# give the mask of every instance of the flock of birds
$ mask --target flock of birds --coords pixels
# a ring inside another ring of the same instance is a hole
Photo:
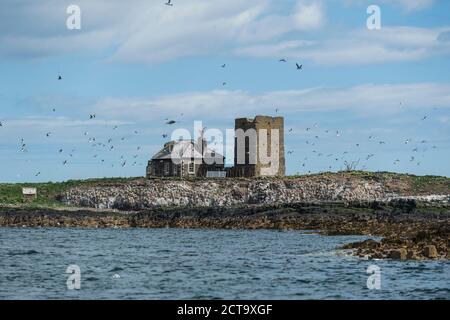
[[[113,143],[113,138],[109,137],[103,141],[95,137],[91,137],[88,131],[84,131],[82,135],[87,138],[87,141],[92,149],[95,151],[91,158],[98,159],[101,164],[105,164],[106,162],[105,158],[100,155],[99,150],[103,149],[103,151],[114,151],[118,145]],[[57,154],[62,155],[65,157],[60,163],[64,166],[69,165],[71,160],[74,156],[76,152],[76,149],[71,149],[67,150],[63,147],[58,147]],[[131,166],[143,165],[142,163],[138,163],[139,153],[142,149],[141,146],[137,146],[135,154],[131,157],[133,158]],[[20,138],[20,152],[27,153],[29,152],[29,147],[24,138]],[[116,164],[125,167],[129,162],[124,155],[120,155],[120,162]],[[94,120],[98,117],[96,113],[91,113],[87,115],[89,120]],[[50,138],[53,136],[53,132],[49,131],[45,133],[45,138]],[[117,140],[124,143],[128,139],[124,136]],[[35,177],[40,176],[42,172],[39,170],[35,173]],[[57,80],[59,81],[63,79],[61,75],[57,75]],[[50,110],[54,113],[58,112],[55,107]],[[132,134],[137,135],[140,133],[135,129]],[[111,129],[115,130],[119,128],[116,124]],[[116,163],[111,163],[111,167],[115,167]],[[4,123],[0,121],[0,126],[3,127]]]
[[[341,137],[341,131],[328,129],[320,132],[318,123],[314,123],[313,126],[305,128],[303,133],[306,137],[305,144],[314,149],[310,152],[314,155],[305,157],[300,162],[300,167],[304,173],[311,173],[311,170],[305,170],[308,166],[308,161],[310,161],[310,167],[317,163],[317,159],[321,157],[332,159],[326,162],[330,164],[324,171],[331,171],[332,169],[341,170],[363,170],[367,169],[367,165],[360,165],[361,159],[353,160],[349,160],[350,152],[360,154],[363,146],[367,146],[369,150],[374,150],[376,145],[382,146],[387,144],[387,141],[378,138],[373,135],[369,135],[365,141],[353,143],[347,146],[347,150],[341,151],[337,153],[328,153],[320,152],[318,147],[321,140],[324,136],[321,134],[325,134],[325,138],[333,135],[337,138]],[[423,163],[419,158],[419,153],[428,151],[430,149],[437,149],[436,145],[429,144],[429,141],[423,139],[415,141],[411,138],[406,138],[399,142],[389,142],[396,145],[396,149],[402,144],[405,146],[410,146],[408,159],[403,160],[405,162],[419,166]],[[366,162],[377,156],[376,153],[367,153],[363,158]],[[397,158],[393,161],[393,165],[401,164],[402,160]],[[425,121],[429,119],[429,115],[424,115],[419,121]],[[294,155],[295,150],[287,150],[287,156]],[[288,134],[294,134],[294,128],[288,128]],[[278,113],[279,109],[277,107],[274,112]],[[301,152],[305,155],[305,149]]]
[[[333,169],[333,165],[341,170],[366,169],[366,166],[359,167],[361,158],[351,161],[346,158],[350,155],[350,149],[335,153],[328,153],[320,152],[319,147],[320,142],[323,137],[333,135],[338,138],[341,136],[341,130],[329,129],[320,131],[318,123],[314,123],[312,126],[304,128],[303,134],[306,136],[305,144],[314,150],[311,150],[312,155],[304,157],[300,162],[299,166],[304,174],[313,172],[307,169],[309,161],[316,163],[318,158],[323,157],[331,160],[326,163],[334,163],[328,166],[328,170]],[[111,135],[103,139],[91,136],[88,131],[84,131],[83,134],[93,151],[92,158],[97,159],[102,164],[106,164],[105,157],[102,157],[102,151],[115,151],[118,147],[117,142],[123,143],[127,139],[124,135],[116,142]],[[141,146],[137,146],[131,161],[123,155],[119,156],[121,161],[109,164],[113,167],[116,166],[124,167],[131,163],[131,166],[144,165],[139,162],[139,153],[142,149]],[[420,147],[428,146],[428,141],[424,140],[420,140],[411,148],[411,152],[408,162],[413,163],[420,167],[421,162],[418,158],[418,152],[428,150]],[[60,162],[64,166],[70,165],[70,159],[74,157],[76,150],[72,149],[67,150],[63,147],[59,147],[56,152],[65,158]],[[364,143],[371,143],[373,148],[373,144],[385,145],[387,142],[370,135],[365,142],[359,142],[354,144],[353,148],[360,149]],[[22,137],[20,140],[20,152],[28,153],[28,145]],[[164,123],[167,126],[173,126],[181,121],[165,118]],[[369,153],[363,157],[367,162],[377,155],[373,153]],[[97,117],[97,113],[88,113],[88,120],[95,120]],[[413,139],[407,138],[402,142],[406,145],[413,145]],[[293,128],[288,128],[288,135],[295,135],[298,131]],[[297,62],[294,67],[299,71],[303,70],[303,65]],[[45,132],[45,137],[49,139],[54,135],[52,131]],[[291,156],[296,152],[293,150],[288,150],[286,155]],[[169,133],[162,133],[162,138],[165,139],[169,138]],[[168,0],[164,5],[173,6],[172,0]],[[287,59],[283,58],[278,60],[279,63],[287,63]],[[430,115],[424,115],[420,121],[426,121]],[[394,165],[401,163],[401,160],[397,158],[393,162]],[[62,75],[58,75],[56,80],[63,81]],[[6,121],[0,121],[0,127],[4,127]],[[35,175],[37,177],[41,175],[41,171],[38,170]],[[56,108],[51,108],[52,113],[57,113]],[[134,130],[132,135],[139,135],[138,131]],[[112,130],[118,129],[118,125],[113,125]],[[280,109],[275,107],[275,113],[278,114]],[[226,68],[227,64],[222,64],[220,68]],[[227,82],[223,81],[221,85],[225,86]],[[436,149],[437,145],[432,145],[431,148]],[[306,151],[302,149],[302,155]],[[403,107],[402,102],[399,107]]]
[[[329,137],[333,135],[338,138],[341,136],[341,130],[336,130],[326,129],[321,132],[319,128],[319,123],[314,123],[312,126],[306,127],[302,133],[306,136],[305,144],[314,149],[311,150],[312,156],[304,157],[300,162],[299,166],[302,172],[310,174],[312,171],[307,169],[309,160],[313,164],[317,162],[317,158],[323,157],[328,159],[335,164],[327,166],[328,171],[334,168],[342,170],[366,169],[366,166],[359,167],[361,158],[354,161],[350,161],[346,158],[350,155],[349,149],[338,153],[328,153],[320,152],[319,148],[319,144],[324,134]],[[95,152],[92,156],[93,159],[98,159],[102,165],[106,163],[105,158],[101,156],[101,151],[113,151],[117,149],[117,145],[112,137],[108,137],[103,140],[97,138],[90,135],[88,131],[84,131],[83,136],[87,138],[87,142]],[[418,166],[422,165],[417,154],[421,151],[426,151],[426,148],[421,148],[428,145],[428,140],[415,141],[416,145],[411,148],[411,154],[407,162],[414,163]],[[131,161],[121,154],[119,163],[111,163],[111,167],[117,166],[124,167],[131,163],[131,166],[144,165],[138,159],[141,146],[137,146]],[[66,150],[62,147],[58,147],[57,153],[65,156],[61,163],[64,167],[70,164],[70,159],[74,157],[75,149]],[[370,135],[365,142],[384,146],[387,142],[383,140],[377,139],[374,135]],[[20,140],[20,152],[28,153],[28,145],[22,137]],[[173,126],[181,121],[165,118],[163,123],[167,126]],[[402,142],[406,145],[413,145],[413,138],[407,138]],[[369,153],[364,158],[367,162],[377,155],[373,153]],[[97,113],[89,113],[87,118],[94,121],[97,117]],[[287,130],[289,135],[293,135],[298,131],[291,127]],[[359,142],[354,144],[353,148],[360,149],[364,142]],[[52,138],[53,132],[49,131],[44,133],[46,138]],[[303,70],[303,65],[296,63],[296,70]],[[424,121],[429,120],[429,115],[425,115],[419,120]],[[286,155],[291,156],[296,152],[293,150],[288,150]],[[162,138],[165,139],[169,138],[169,133],[162,133]],[[122,143],[128,139],[124,136],[117,140]],[[394,165],[401,163],[401,160],[397,158],[393,162]],[[286,64],[287,60],[283,58],[278,61]],[[56,79],[60,82],[63,78],[59,74]],[[41,171],[37,171],[35,175],[37,177],[41,175]],[[56,108],[51,108],[52,113],[57,113]],[[275,107],[275,114],[279,113],[280,109]],[[0,121],[0,127],[4,127],[5,122]],[[132,135],[139,135],[138,131],[134,130]],[[112,130],[118,129],[118,125],[113,125]],[[436,149],[437,145],[432,145],[430,149]],[[220,68],[225,68],[227,64],[222,64]],[[305,154],[305,150],[302,150],[302,154]],[[179,117],[183,117],[183,112]],[[399,104],[403,107],[402,103]]]

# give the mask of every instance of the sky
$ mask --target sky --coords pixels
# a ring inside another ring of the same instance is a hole
[[[172,0],[173,6],[165,5],[165,0],[41,0],[0,0],[0,182],[31,182],[106,177],[144,176],[147,162],[162,146],[175,129],[185,128],[194,134],[194,121],[201,121],[206,128],[233,129],[235,118],[262,115],[283,116],[285,121],[286,166],[288,175],[344,170],[347,163],[363,170],[450,176],[450,1],[428,0],[210,0]],[[369,4],[380,7],[381,28],[370,30],[367,26]],[[67,20],[72,21],[68,7],[74,4],[80,8],[80,29],[68,29]],[[232,164],[233,154],[226,154],[228,166]],[[175,125],[166,125],[167,119],[176,121]],[[297,71],[296,63],[304,67]]]

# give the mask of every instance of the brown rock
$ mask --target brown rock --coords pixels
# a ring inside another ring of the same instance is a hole
[[[399,260],[405,260],[407,257],[407,253],[406,249],[402,248],[398,249],[395,249],[390,251],[389,254],[389,258]]]
[[[436,247],[433,245],[429,245],[424,247],[423,254],[428,258],[432,259],[436,259],[438,257],[438,253]]]
[[[418,260],[419,258],[417,252],[413,250],[408,250],[407,257],[407,259],[412,260]]]

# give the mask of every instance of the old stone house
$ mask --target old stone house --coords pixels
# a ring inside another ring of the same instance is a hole
[[[205,177],[210,172],[224,171],[224,156],[207,147],[207,143],[203,138],[197,141],[191,140],[186,140],[172,141],[165,143],[163,148],[152,157],[147,166],[147,177]]]
[[[147,166],[147,177],[231,177],[250,177],[285,176],[284,131],[284,118],[258,115],[253,118],[235,118],[234,167],[224,168],[225,157],[210,148],[202,137],[198,141],[190,140],[168,141],[161,150],[152,157]]]

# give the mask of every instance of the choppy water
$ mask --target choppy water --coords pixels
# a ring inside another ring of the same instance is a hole
[[[68,229],[46,228],[0,228],[0,299],[206,299],[213,298],[236,299],[450,299],[450,263],[442,261],[418,262],[368,261],[345,255],[334,249],[348,242],[364,239],[356,236],[337,236],[329,237],[292,231],[286,232],[259,230],[254,231],[158,229]],[[368,290],[366,284],[368,275],[365,270],[371,263],[381,267],[381,290]],[[72,264],[77,264],[81,269],[81,290],[68,290],[66,268]]]

